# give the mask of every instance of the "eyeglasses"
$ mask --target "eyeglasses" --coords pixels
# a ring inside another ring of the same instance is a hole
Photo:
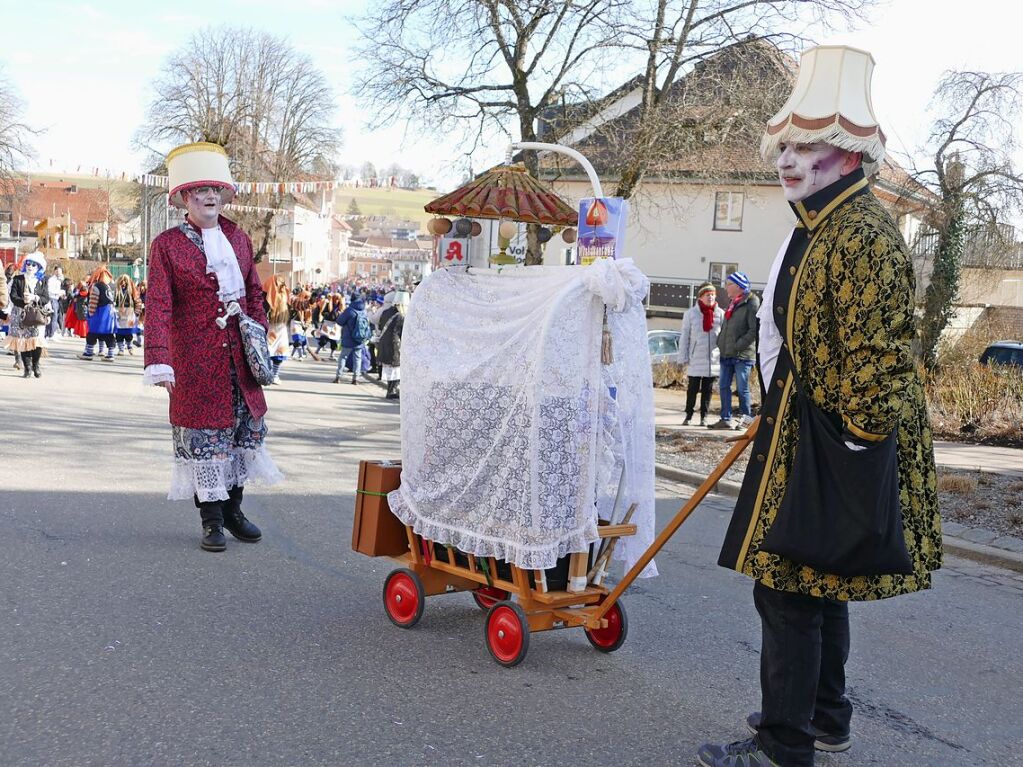
[[[211,193],[215,192],[219,194],[220,189],[218,187],[208,186],[200,186],[202,187],[197,187],[187,190],[189,194],[195,194],[201,196]]]

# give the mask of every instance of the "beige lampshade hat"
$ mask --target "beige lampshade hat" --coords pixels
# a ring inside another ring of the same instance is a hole
[[[234,198],[236,189],[230,172],[226,150],[219,145],[207,142],[198,142],[180,146],[174,149],[167,155],[166,162],[168,172],[171,204],[179,208],[186,207],[180,193],[190,188],[209,186],[220,188],[223,202],[227,204]]]
[[[769,122],[761,143],[761,157],[770,162],[778,156],[780,143],[810,143],[823,142],[848,151],[863,153],[863,168],[867,175],[875,174],[884,158],[886,140],[874,113],[871,97],[871,81],[875,61],[869,52],[845,46],[818,46],[807,50],[802,54],[798,76],[792,93],[782,108]]]

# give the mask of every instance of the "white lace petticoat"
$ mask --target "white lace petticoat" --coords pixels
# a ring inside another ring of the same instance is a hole
[[[174,460],[169,500],[186,500],[196,496],[201,503],[229,499],[229,488],[244,486],[249,480],[273,486],[284,478],[272,460],[264,444],[268,429],[264,419],[253,417],[245,402],[232,366],[232,385],[233,427],[204,429],[172,426]]]
[[[191,500],[196,495],[201,503],[229,499],[229,488],[245,486],[250,481],[271,486],[283,480],[283,476],[272,460],[265,446],[261,445],[256,450],[233,448],[228,458],[206,460],[175,458],[172,470],[169,500]]]

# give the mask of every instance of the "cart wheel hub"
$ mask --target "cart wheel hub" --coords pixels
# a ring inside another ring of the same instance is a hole
[[[505,633],[503,630],[499,630],[498,633],[498,638],[500,639],[504,639],[505,637]]]

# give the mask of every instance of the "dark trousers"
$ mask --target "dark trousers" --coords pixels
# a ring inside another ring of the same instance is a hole
[[[685,411],[687,418],[691,418],[694,412],[697,394],[700,393],[700,413],[703,418],[708,415],[715,377],[697,377],[689,376],[687,390]]]
[[[762,748],[783,767],[812,767],[814,763],[814,728],[831,735],[848,735],[853,707],[845,696],[845,664],[849,656],[850,636],[847,603],[771,589],[758,581],[754,588],[754,601],[762,622],[761,675],[762,699],[762,721],[758,735]]]

